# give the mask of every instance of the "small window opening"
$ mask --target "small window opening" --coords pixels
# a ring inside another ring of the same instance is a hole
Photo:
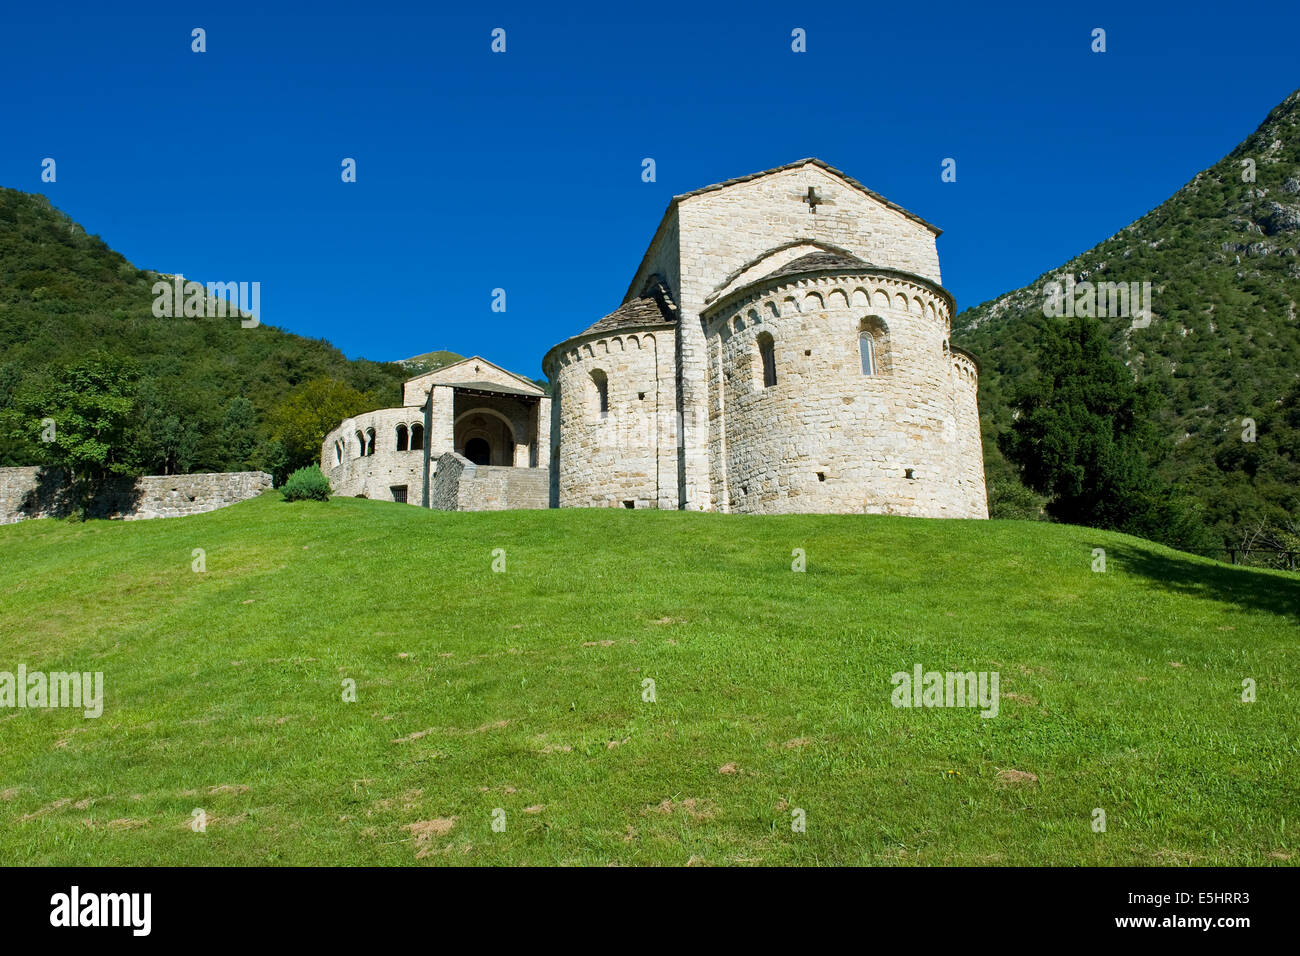
[[[774,347],[774,341],[770,334],[763,332],[758,335],[757,340],[761,360],[764,389],[776,385],[776,373]]]
[[[623,500],[623,507],[627,509],[635,509],[635,500]]]
[[[817,477],[820,483],[825,481],[825,472],[817,472]]]
[[[909,468],[905,470],[905,478],[911,480],[915,479],[914,473],[914,469]]]

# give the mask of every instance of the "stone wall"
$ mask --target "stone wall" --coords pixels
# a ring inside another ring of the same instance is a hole
[[[425,430],[426,414],[420,407],[408,407],[381,409],[355,416],[328,434],[322,444],[321,470],[329,480],[333,494],[346,497],[361,496],[377,500],[400,500],[404,488],[407,503],[420,504],[424,477],[424,450],[419,447],[409,450],[412,425]],[[408,451],[397,451],[397,428],[400,424],[406,426]],[[375,436],[374,455],[362,455],[362,442],[373,429]],[[436,455],[447,449],[435,449]],[[427,447],[429,443],[426,437],[422,444]]]
[[[708,387],[710,403],[709,451],[713,509],[747,513],[877,513],[937,517],[987,518],[973,361],[949,349],[950,301],[926,281],[885,274],[782,276],[744,289],[704,313],[710,352]],[[771,336],[777,382],[765,387],[758,337]],[[859,336],[870,330],[877,363],[874,375],[862,373]]]
[[[162,517],[175,517],[212,511],[256,496],[272,487],[272,476],[261,472],[243,472],[161,476],[147,476],[114,484],[90,506],[92,516],[135,520]],[[74,510],[61,474],[34,467],[0,468],[0,524],[7,524],[30,518],[67,516]]]
[[[649,276],[657,273],[667,278],[680,310],[680,332],[675,343],[680,392],[677,398],[683,426],[679,471],[679,499],[687,510],[707,510],[717,498],[710,481],[709,432],[708,351],[701,314],[729,291],[819,247],[841,249],[879,267],[915,273],[938,284],[942,281],[933,229],[812,162],[682,197],[669,211],[629,288],[629,296],[638,294]],[[811,186],[822,201],[813,213],[801,198]]]
[[[558,400],[551,411],[559,433],[551,439],[560,448],[556,466],[555,498],[559,507],[602,506],[676,508],[678,491],[676,449],[677,415],[673,336],[671,326],[576,339],[556,357],[553,370]],[[607,386],[607,413],[602,416],[593,372],[603,373]]]
[[[477,466],[458,453],[448,451],[439,458],[430,498],[430,507],[441,510],[478,511],[517,509],[546,509],[549,505],[547,470],[539,468],[521,468],[509,466]]]

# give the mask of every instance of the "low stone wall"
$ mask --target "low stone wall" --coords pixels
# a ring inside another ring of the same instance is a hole
[[[124,480],[111,486],[92,503],[91,516],[129,520],[181,516],[208,512],[254,497],[271,488],[273,483],[270,475],[262,472],[244,472],[139,477],[136,481]],[[0,468],[0,524],[8,524],[31,518],[63,517],[73,512],[75,504],[68,494],[66,482],[61,473],[34,467]]]
[[[437,468],[430,495],[430,507],[434,509],[468,511],[520,509],[545,509],[549,507],[549,470],[544,468],[529,468],[505,466],[478,466],[456,452],[446,452],[438,459]]]

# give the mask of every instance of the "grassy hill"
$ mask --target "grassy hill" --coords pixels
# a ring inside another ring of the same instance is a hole
[[[445,350],[437,350],[401,360],[397,364],[403,368],[407,376],[411,377],[440,369],[461,360],[466,357],[457,353]]]
[[[8,864],[688,864],[1295,864],[1300,838],[1294,798],[1300,579],[1283,573],[1227,567],[1118,534],[1030,522],[965,522],[861,516],[762,517],[582,509],[546,512],[444,513],[354,499],[289,505],[272,495],[203,516],[133,523],[36,521],[0,528],[0,669],[102,670],[107,703],[97,721],[68,710],[0,710],[0,831]],[[991,720],[970,709],[899,709],[891,706],[891,674],[913,669],[998,671],[1001,713]],[[1241,702],[1243,678],[1257,681],[1258,703]],[[188,829],[195,808],[208,814],[205,834]],[[794,808],[806,811],[807,832],[791,832]],[[793,549],[805,549],[807,572],[791,571]],[[1091,830],[1094,807],[1106,810],[1106,833]],[[342,682],[356,680],[357,702],[342,702]],[[1106,571],[1093,572],[1093,548],[1106,549]],[[642,701],[644,679],[655,681],[657,702]],[[493,549],[504,549],[505,572],[492,572]],[[496,808],[506,811],[506,832],[491,830]],[[193,571],[194,548],[204,549],[205,573]]]
[[[1300,94],[1298,90],[1272,111],[1256,131],[1219,162],[1205,170],[1164,203],[1108,239],[1022,288],[958,314],[953,323],[953,341],[980,356],[980,399],[991,504],[996,515],[1013,473],[998,449],[997,436],[1011,426],[1014,388],[1034,374],[1036,329],[1042,322],[1047,283],[1067,273],[1082,282],[1151,282],[1153,320],[1147,328],[1133,328],[1130,317],[1105,318],[1115,352],[1141,380],[1152,382],[1165,400],[1159,427],[1172,452],[1159,466],[1161,476],[1193,494],[1203,506],[1211,526],[1236,545],[1263,521],[1300,541],[1300,247]],[[1257,422],[1258,442],[1241,441],[1245,417]]]

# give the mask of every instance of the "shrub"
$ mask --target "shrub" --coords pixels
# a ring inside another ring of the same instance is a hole
[[[330,494],[330,488],[328,480],[316,464],[293,471],[281,489],[284,501],[310,500],[328,501]]]
[[[1014,478],[993,478],[987,484],[987,499],[990,518],[999,519],[1045,520],[1044,506],[1046,498],[1031,491]]]

